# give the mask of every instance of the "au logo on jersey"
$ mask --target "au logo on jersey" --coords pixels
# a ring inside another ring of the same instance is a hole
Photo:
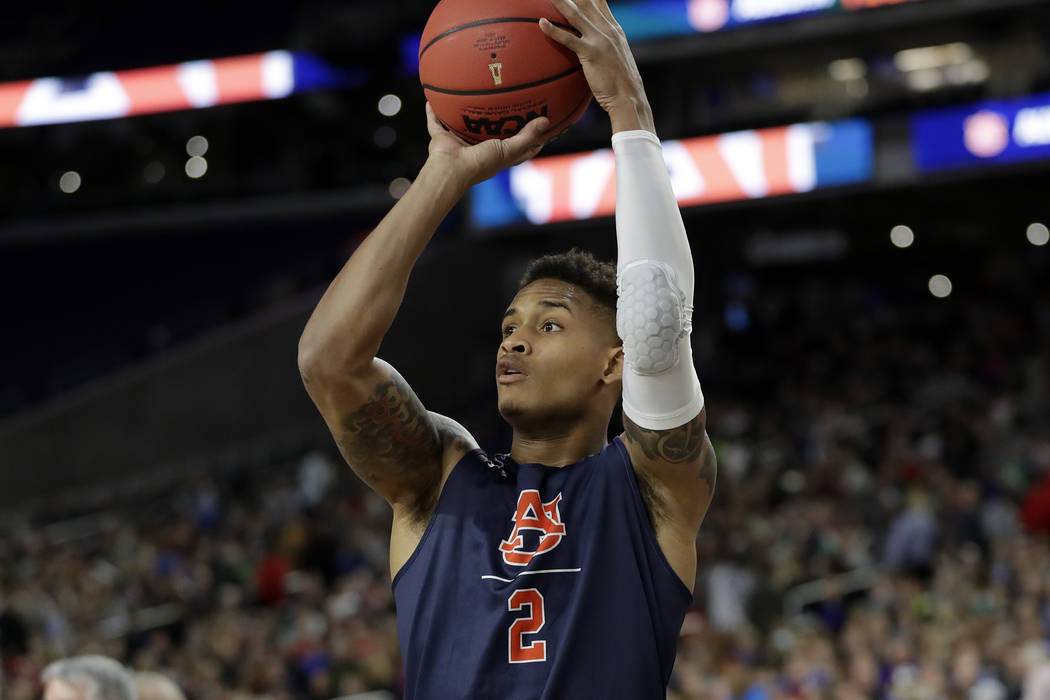
[[[520,493],[515,513],[513,517],[514,526],[508,538],[502,541],[499,547],[505,563],[516,566],[527,566],[535,556],[548,552],[557,546],[566,533],[566,529],[559,512],[559,504],[562,497],[560,493],[549,503],[543,503],[538,490],[528,489]],[[526,548],[523,531],[537,531],[541,533],[538,541],[533,548]]]

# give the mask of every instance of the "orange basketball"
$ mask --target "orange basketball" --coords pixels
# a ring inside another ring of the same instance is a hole
[[[591,94],[576,54],[544,36],[537,21],[542,17],[567,30],[573,30],[549,0],[441,0],[434,9],[424,29],[420,45],[419,73],[424,92],[438,119],[451,131],[471,143],[514,135],[531,119],[541,116],[550,118],[550,127],[545,136],[549,138],[563,131],[580,117],[590,102]]]

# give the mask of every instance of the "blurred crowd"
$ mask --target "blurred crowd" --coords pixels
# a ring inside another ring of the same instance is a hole
[[[699,605],[685,623],[670,695],[673,700],[819,698],[1050,700],[1050,297],[1045,283],[1026,283],[1020,268],[993,259],[950,301],[893,293],[878,285],[854,281],[785,283],[775,293],[737,284],[737,330],[718,336],[712,362],[733,390],[710,392],[710,430],[719,455],[719,485],[697,544],[701,566],[696,592]]]
[[[0,620],[3,647],[5,699],[16,700],[38,697],[40,672],[50,660],[74,654],[98,654],[120,660],[137,671],[157,671],[175,680],[189,698],[331,698],[355,695],[370,690],[399,690],[400,666],[387,559],[390,516],[385,502],[361,492],[349,478],[338,478],[328,455],[311,452],[293,469],[276,469],[266,474],[241,474],[226,481],[202,478],[178,492],[123,510],[79,518],[60,528],[20,527],[6,540]]]
[[[972,299],[902,298],[853,280],[737,286],[724,318],[698,319],[695,338],[720,468],[716,497],[698,539],[699,571],[668,696],[672,700],[884,699],[889,700],[1050,700],[1050,298],[1045,289],[1019,289],[989,265]],[[0,544],[0,642],[3,654],[3,696],[12,700],[38,697],[41,670],[54,658],[85,653],[106,655],[140,671],[157,671],[176,681],[191,700],[218,698],[337,698],[373,691],[399,698],[401,671],[387,561],[390,510],[364,490],[330,452],[314,452],[266,471],[199,478],[152,500],[45,527],[30,516],[11,522]]]

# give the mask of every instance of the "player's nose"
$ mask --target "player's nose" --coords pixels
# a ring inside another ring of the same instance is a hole
[[[522,335],[516,333],[504,338],[501,344],[501,351],[505,353],[531,354],[531,346],[528,342]]]

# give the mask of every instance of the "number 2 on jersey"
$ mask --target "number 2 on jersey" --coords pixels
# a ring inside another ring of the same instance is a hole
[[[539,640],[526,643],[523,637],[527,634],[533,634],[541,630],[545,622],[544,598],[536,588],[516,590],[508,600],[508,611],[515,612],[528,608],[528,616],[516,619],[509,628],[508,637],[509,663],[518,663],[541,662],[546,661],[546,642]]]

